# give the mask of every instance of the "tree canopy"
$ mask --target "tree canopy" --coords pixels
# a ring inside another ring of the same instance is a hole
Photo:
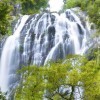
[[[0,100],[6,100],[6,98],[5,94],[3,94],[0,90]]]
[[[8,34],[8,33],[11,29],[11,23],[13,20],[12,16],[18,17],[16,16],[18,16],[17,12],[19,9],[19,13],[24,14],[31,14],[38,13],[42,7],[43,9],[47,6],[48,0],[0,0],[0,34],[4,35],[7,34]]]
[[[48,0],[19,0],[21,3],[22,10],[21,10],[23,14],[31,14],[38,13],[40,9],[41,8],[45,8],[47,6]]]
[[[8,0],[1,0],[0,3],[0,34],[4,35],[5,34],[7,33],[9,28],[9,23],[10,25],[9,21],[11,17],[10,18],[10,13],[12,8],[8,2]]]
[[[75,57],[70,56],[64,61],[58,61],[53,63],[49,63],[45,66],[38,67],[36,66],[30,66],[22,68],[23,69],[19,71],[22,73],[23,73],[21,82],[19,86],[16,90],[15,95],[15,99],[18,100],[22,99],[23,100],[43,100],[41,99],[46,98],[49,100],[73,100],[75,99],[77,94],[79,95],[78,98],[85,100],[99,100],[100,96],[100,76],[99,78],[100,72],[99,66],[95,60],[88,61],[85,57],[79,56],[73,56]]]

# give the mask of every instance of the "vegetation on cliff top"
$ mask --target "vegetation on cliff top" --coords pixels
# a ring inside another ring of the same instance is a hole
[[[41,8],[45,8],[47,5],[48,0],[0,0],[0,34],[4,35],[7,34],[12,34],[11,31],[12,33],[11,28],[11,24],[13,20],[13,16],[17,17],[19,12],[22,14],[32,14],[37,13],[39,12]]]

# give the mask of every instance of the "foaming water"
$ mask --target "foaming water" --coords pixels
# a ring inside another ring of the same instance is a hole
[[[15,78],[14,77],[15,72],[12,77],[11,74],[12,73],[14,72],[11,72],[17,69],[13,67],[18,67],[19,65],[19,47],[18,49],[19,43],[19,38],[20,34],[19,34],[25,23],[28,17],[29,16],[23,16],[21,20],[20,24],[14,33],[14,35],[9,36],[5,43],[4,47],[3,48],[1,59],[0,70],[0,83],[1,91],[6,92],[8,89],[9,79],[10,81],[11,77]]]

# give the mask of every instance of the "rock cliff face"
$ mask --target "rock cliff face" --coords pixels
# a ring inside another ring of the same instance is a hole
[[[7,38],[7,36],[5,36],[1,38],[0,41],[0,59],[1,57],[1,56],[4,44]]]
[[[86,18],[86,14],[82,12],[75,14],[75,9],[70,10],[70,8],[63,13],[60,14],[56,13],[52,13],[48,12],[40,14],[38,14],[30,16],[26,15],[20,18],[17,23],[14,29],[14,34],[10,36],[7,38],[2,51],[0,67],[0,80],[4,80],[5,81],[0,81],[0,84],[1,90],[5,92],[11,90],[17,86],[19,81],[19,77],[20,76],[16,75],[16,71],[22,67],[23,65],[26,66],[31,64],[42,65],[46,64],[49,60],[52,60],[63,59],[69,54],[84,54],[89,47],[87,45],[87,40],[91,39],[90,38],[91,33],[91,29],[89,23],[85,20]],[[1,42],[1,49],[3,44]]]

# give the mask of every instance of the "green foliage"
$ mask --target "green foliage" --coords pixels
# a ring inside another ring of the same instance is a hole
[[[43,81],[42,72],[41,68],[34,66],[29,66],[27,67],[22,69],[21,72],[26,72],[22,74],[23,76],[22,75],[22,80],[20,86],[25,86],[23,88],[19,87],[18,87],[17,91],[16,100],[41,100],[41,98],[43,94],[42,90],[43,92],[44,90],[44,85]],[[22,81],[25,80],[25,82]]]
[[[20,8],[16,8],[16,5],[19,5],[17,4],[21,5],[21,9],[22,7],[21,12],[23,14],[31,14],[38,13],[40,9],[41,8],[45,8],[47,4],[48,0],[0,0],[0,34],[4,35],[7,34],[8,34],[8,35],[12,33],[11,24],[11,23],[13,20],[12,16],[16,16],[17,18],[18,14],[16,13],[20,12]]]
[[[67,8],[80,7],[85,9],[85,8],[87,5],[88,0],[66,0],[66,6],[65,4],[66,8]]]
[[[77,7],[81,6],[80,3],[81,5],[80,0],[66,0],[66,7],[68,8],[72,8],[76,6],[76,7],[79,6]],[[77,2],[77,3],[76,4],[76,2]]]
[[[6,100],[6,98],[4,94],[0,91],[0,100]]]
[[[40,9],[41,8],[45,8],[47,5],[48,0],[17,0],[21,3],[22,9],[22,13],[25,14],[31,14],[38,13]]]
[[[90,2],[87,7],[87,13],[89,14],[90,18],[90,20],[96,24],[98,29],[100,28],[100,0],[95,0],[94,2]]]
[[[7,0],[1,0],[0,3],[0,34],[4,35],[5,34],[8,32],[9,26],[10,25],[9,22],[10,18],[10,14],[9,14],[12,8]]]
[[[80,88],[80,86],[84,90],[82,95],[80,95],[80,98],[84,100],[98,100],[99,97],[100,99],[100,79],[99,74],[100,76],[100,70],[99,65],[96,60],[97,59],[89,61],[84,57],[80,56],[70,56],[64,61],[58,61],[54,63],[49,63],[45,66],[38,67],[36,66],[30,66],[22,68],[19,72],[20,73],[22,73],[22,80],[19,86],[16,90],[15,97],[16,100],[41,100],[44,98],[46,98],[52,100],[73,100],[74,98],[75,89],[76,87]],[[71,87],[71,91],[64,92],[60,92],[61,87],[67,88]]]

